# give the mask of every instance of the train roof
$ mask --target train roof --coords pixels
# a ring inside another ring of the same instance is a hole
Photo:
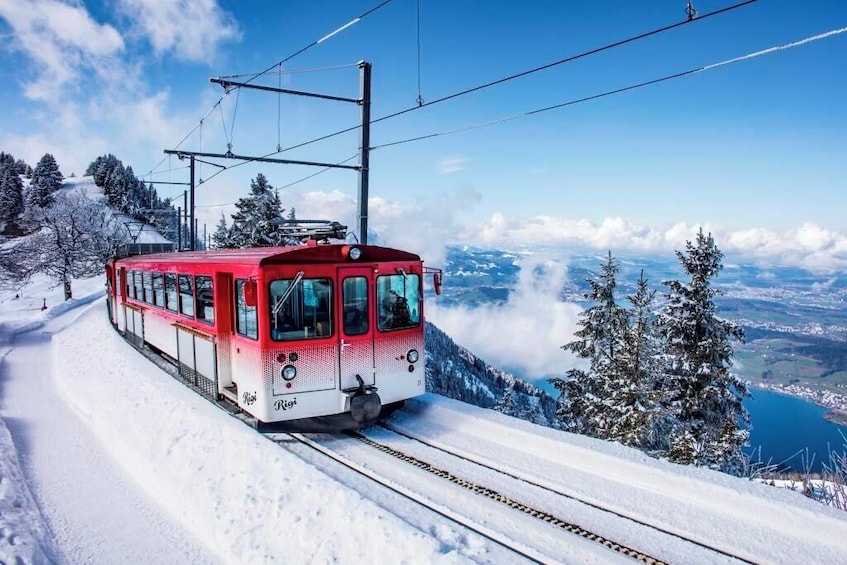
[[[152,263],[191,264],[207,263],[254,266],[300,263],[323,263],[352,262],[347,256],[348,250],[353,247],[361,249],[361,256],[355,263],[378,261],[420,261],[419,255],[393,248],[369,245],[345,244],[309,244],[299,246],[241,248],[243,249],[224,249],[200,251],[188,251],[134,255],[116,260],[121,264],[128,267]]]

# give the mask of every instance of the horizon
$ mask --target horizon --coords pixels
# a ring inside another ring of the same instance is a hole
[[[683,78],[528,118],[373,151],[370,194],[372,225],[388,242],[438,260],[443,242],[497,245],[583,244],[595,249],[666,251],[682,248],[700,227],[714,234],[722,250],[832,274],[847,270],[847,226],[836,202],[844,188],[847,110],[838,100],[847,78],[829,68],[847,53],[846,33]],[[55,155],[64,174],[80,176],[95,157],[112,152],[144,180],[187,182],[185,165],[161,152],[176,147],[223,94],[207,77],[265,69],[378,5],[379,9],[291,60],[286,70],[334,67],[368,59],[374,66],[372,119],[415,105],[419,93],[425,102],[686,19],[684,2],[667,0],[648,6],[605,2],[581,6],[546,3],[527,6],[420,3],[420,92],[417,77],[417,3],[397,0],[382,5],[373,0],[345,4],[263,5],[262,11],[210,1],[192,8],[190,30],[178,18],[180,2],[121,1],[112,6],[44,0],[0,1],[0,28],[8,38],[0,62],[14,78],[0,87],[0,99],[11,111],[0,117],[0,148],[34,165],[46,151]],[[711,64],[840,29],[847,24],[847,5],[826,0],[800,11],[788,0],[755,3],[636,42],[373,125],[371,146],[471,126]],[[260,155],[357,124],[356,107],[244,90],[227,96],[180,148],[218,152]],[[251,163],[213,177],[218,169],[201,164],[196,216],[211,230],[261,171],[278,188],[315,173],[316,169]],[[357,177],[349,171],[330,171],[280,191],[283,207],[296,209],[299,217],[334,217],[354,225]],[[358,97],[358,69],[347,68],[264,77],[267,85]],[[286,158],[337,162],[358,152],[356,131],[282,155]],[[700,16],[733,4],[693,1]],[[158,186],[160,195],[181,198],[182,187]]]

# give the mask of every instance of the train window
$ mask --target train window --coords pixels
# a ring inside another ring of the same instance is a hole
[[[148,272],[143,272],[142,275],[143,297],[144,302],[152,304],[153,302],[153,296],[152,273]]]
[[[408,328],[417,326],[420,322],[420,280],[419,275],[415,274],[402,273],[397,275],[377,276],[377,299],[379,308],[378,327],[380,331]]]
[[[343,323],[344,333],[348,335],[358,335],[366,333],[369,329],[368,316],[368,290],[367,279],[364,277],[350,277],[345,279],[344,278],[342,291],[343,305]]]
[[[258,338],[257,310],[256,306],[247,306],[244,297],[244,290],[245,280],[235,280],[236,311],[236,329],[238,334],[254,339]]]
[[[194,306],[193,283],[191,276],[187,275],[178,275],[179,299],[179,312],[185,316],[194,317]]]
[[[164,292],[163,275],[160,273],[153,273],[152,277],[153,297],[153,304],[160,307],[164,307]]]
[[[177,296],[176,274],[164,274],[165,298],[165,305],[168,310],[176,312],[178,303]]]
[[[126,271],[126,285],[127,289],[126,293],[127,297],[135,298],[134,275],[134,271]]]
[[[319,338],[332,335],[332,291],[331,280],[324,278],[301,279],[295,283],[293,279],[274,280],[269,285],[270,331],[271,337],[276,341]]]
[[[198,321],[214,324],[213,282],[211,276],[195,276],[196,290],[196,316]]]
[[[133,289],[134,291],[132,296],[137,300],[142,301],[144,296],[142,281],[142,273],[139,271],[135,271],[133,274]]]

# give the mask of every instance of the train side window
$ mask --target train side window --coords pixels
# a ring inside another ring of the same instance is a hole
[[[342,312],[344,333],[348,335],[360,335],[365,333],[369,330],[368,309],[368,290],[367,279],[364,277],[350,277],[344,279],[342,288],[343,308]]]
[[[184,315],[190,317],[194,317],[194,305],[193,282],[191,276],[187,275],[178,275],[179,297],[179,312]]]
[[[132,296],[137,300],[142,301],[144,296],[142,281],[142,273],[139,271],[135,271],[133,274],[133,287],[134,291]]]
[[[164,307],[164,290],[163,277],[162,273],[153,273],[152,276],[153,300],[153,304],[159,307]]]
[[[379,330],[383,331],[415,327],[420,324],[420,277],[416,274],[401,273],[401,274],[382,276],[377,276],[377,302],[379,310],[378,323]]]
[[[165,305],[168,310],[176,312],[178,303],[177,296],[176,274],[167,273],[164,275],[165,297]]]
[[[126,296],[135,299],[134,275],[134,271],[126,271]]]
[[[235,287],[236,313],[236,331],[240,335],[254,339],[258,339],[257,306],[247,306],[244,297],[244,290],[245,280],[235,280]]]
[[[205,322],[210,324],[214,323],[213,283],[211,276],[195,276],[196,292],[196,316],[198,321]]]
[[[153,302],[153,292],[152,277],[152,273],[148,272],[143,272],[142,275],[143,297],[144,302],[152,304]]]
[[[318,279],[302,279],[291,289],[292,279],[273,280],[269,286],[269,321],[271,338],[276,341],[295,340],[327,337],[332,335],[332,287],[330,279],[322,278]]]

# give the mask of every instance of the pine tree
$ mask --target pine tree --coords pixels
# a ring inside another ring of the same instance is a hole
[[[28,208],[43,208],[49,206],[54,200],[53,193],[60,189],[62,185],[63,176],[55,159],[51,154],[47,153],[40,160],[33,172],[31,183],[26,195],[26,204]]]
[[[221,249],[230,248],[234,247],[231,241],[230,234],[230,229],[227,224],[225,216],[222,211],[220,220],[215,231],[212,235],[212,245],[214,248]]]
[[[282,210],[279,199],[273,188],[263,174],[259,173],[255,179],[251,180],[251,191],[248,197],[239,199],[236,205],[237,211],[232,216],[233,223],[230,229],[230,244],[235,247],[255,247],[279,245],[284,244],[284,240],[279,224],[282,214]]]
[[[15,166],[15,158],[10,154],[0,151],[0,168],[4,168],[10,166]]]
[[[614,418],[609,402],[614,384],[620,379],[620,368],[618,358],[626,322],[626,311],[615,302],[616,277],[620,269],[619,264],[609,252],[607,260],[602,264],[599,276],[595,279],[587,279],[591,290],[582,296],[595,304],[580,314],[579,330],[574,334],[578,339],[562,346],[588,362],[590,367],[586,370],[574,368],[567,372],[564,379],[556,378],[549,380],[559,392],[562,406],[559,416],[568,430],[598,437],[607,437]]]
[[[23,210],[23,183],[13,163],[12,165],[0,165],[0,221],[7,223],[11,223],[15,221]]]
[[[660,322],[670,360],[665,387],[669,393],[669,406],[673,419],[668,439],[669,458],[674,461],[705,466],[729,472],[736,472],[742,455],[741,449],[748,441],[749,416],[741,400],[750,395],[744,382],[730,371],[734,354],[731,339],[743,340],[744,335],[741,327],[717,316],[714,298],[721,292],[711,286],[711,279],[719,274],[723,256],[710,234],[706,237],[701,229],[694,243],[687,241],[685,252],[675,252],[689,280],[686,284],[673,280],[663,282],[668,287],[667,300]]]
[[[658,426],[662,413],[660,378],[664,371],[663,347],[652,307],[656,292],[650,289],[642,269],[634,294],[626,296],[630,304],[627,322],[618,356],[621,380],[612,387],[610,404],[616,416],[610,425],[608,438],[630,446],[655,450],[657,446],[657,436],[660,431]]]

